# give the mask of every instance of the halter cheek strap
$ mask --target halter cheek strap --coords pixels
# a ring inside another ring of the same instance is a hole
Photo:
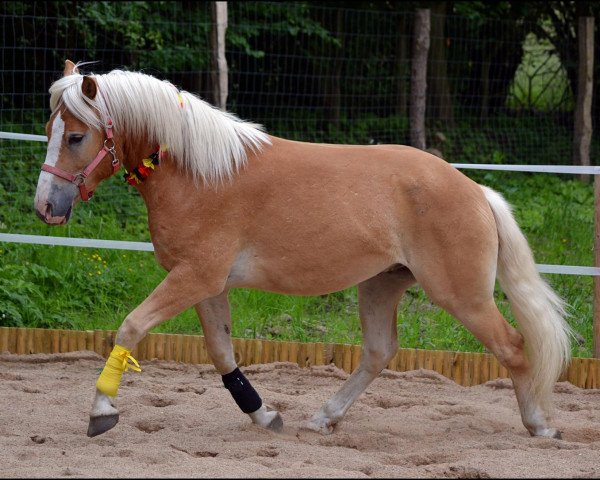
[[[111,154],[113,158],[111,162],[112,167],[112,171],[111,175],[115,174],[120,168],[120,162],[116,155],[115,145],[113,137],[113,122],[109,117],[105,125],[106,138],[102,148],[88,166],[83,170],[75,174],[66,171],[54,166],[49,165],[44,163],[41,168],[42,170],[55,175],[77,185],[80,192],[81,199],[86,202],[91,198],[94,192],[88,190],[85,184],[85,179],[91,174],[104,158],[107,154]]]

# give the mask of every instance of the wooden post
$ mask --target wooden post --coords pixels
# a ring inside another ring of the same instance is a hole
[[[590,148],[592,133],[592,122],[591,113],[593,89],[594,47],[594,17],[580,17],[578,24],[578,75],[577,102],[575,110],[575,119],[573,145],[573,165],[590,166]],[[584,182],[589,182],[589,175],[581,174],[579,179]]]
[[[228,71],[227,62],[225,54],[225,35],[228,22],[227,1],[215,1],[211,3],[211,17],[212,25],[210,35],[211,67],[211,74],[213,98],[214,105],[222,110],[226,110],[226,104],[228,93]]]
[[[430,43],[430,9],[418,9],[415,13],[414,33],[413,54],[411,72],[411,90],[410,113],[410,142],[412,146],[424,150],[426,149],[425,121],[427,77],[427,61]]]

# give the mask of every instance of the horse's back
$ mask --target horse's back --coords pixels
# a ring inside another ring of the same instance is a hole
[[[273,146],[266,147],[261,155],[251,158],[248,167],[240,177],[240,194],[252,207],[252,224],[248,225],[246,234],[253,252],[244,254],[257,260],[256,269],[265,272],[261,279],[261,288],[274,289],[287,293],[312,293],[337,290],[360,282],[396,264],[418,267],[422,259],[444,257],[444,249],[456,249],[461,252],[494,238],[493,217],[480,187],[440,158],[410,147],[393,145],[359,146],[302,143],[273,138]]]

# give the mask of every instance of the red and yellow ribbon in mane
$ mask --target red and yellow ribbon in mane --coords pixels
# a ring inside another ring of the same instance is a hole
[[[125,171],[124,178],[128,184],[135,186],[145,181],[155,168],[165,156],[165,153],[168,149],[167,145],[160,145],[157,151],[152,154],[147,158],[143,159],[141,164],[133,168],[131,172]]]

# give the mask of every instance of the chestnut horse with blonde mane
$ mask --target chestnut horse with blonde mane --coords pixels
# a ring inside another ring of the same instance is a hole
[[[395,145],[358,146],[304,143],[270,136],[259,127],[212,107],[197,97],[149,75],[116,70],[104,75],[82,75],[74,63],[66,61],[63,77],[50,86],[52,115],[47,125],[48,149],[37,187],[35,206],[38,216],[48,224],[65,224],[77,200],[88,201],[98,184],[124,166],[128,182],[138,189],[147,207],[149,227],[157,261],[168,273],[154,291],[125,318],[116,335],[116,344],[99,378],[87,435],[98,435],[116,426],[119,414],[114,402],[122,373],[129,368],[140,370],[130,353],[152,328],[194,305],[200,318],[209,355],[236,403],[257,425],[277,431],[283,426],[280,413],[266,406],[236,364],[232,347],[228,291],[232,288],[251,288],[291,295],[320,295],[358,285],[359,311],[364,339],[360,364],[336,394],[308,421],[308,428],[330,434],[353,403],[386,366],[397,350],[397,304],[407,288],[418,282],[433,302],[461,321],[510,372],[523,423],[532,436],[560,437],[560,432],[548,424],[553,386],[570,359],[570,329],[565,321],[564,303],[538,274],[530,248],[501,195],[474,182],[440,158],[411,147]],[[510,327],[497,308],[493,298],[496,276],[509,299],[520,330]]]

